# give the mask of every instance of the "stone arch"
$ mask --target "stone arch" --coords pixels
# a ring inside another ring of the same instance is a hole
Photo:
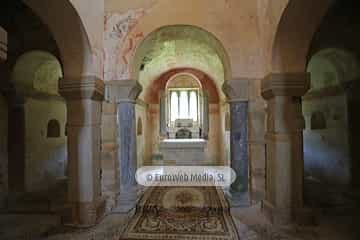
[[[332,5],[333,1],[331,0],[320,0],[316,1],[308,0],[289,0],[289,1],[282,15],[278,25],[276,31],[272,47],[271,71],[275,73],[284,72],[305,72],[306,69],[307,57],[314,34],[320,25],[323,18]],[[296,31],[294,30],[294,26],[296,26]]]
[[[52,6],[53,7],[49,8],[49,2],[45,0],[25,0],[24,3],[34,11],[48,27],[54,38],[59,48],[61,57],[61,61],[63,65],[64,77],[66,78],[75,79],[85,75],[92,75],[94,72],[94,68],[92,58],[92,54],[91,45],[82,21],[78,13],[71,2],[68,0],[60,0],[51,2]]]
[[[199,70],[191,68],[175,68],[177,69],[172,69],[164,73],[156,79],[154,81],[151,86],[145,89],[142,94],[144,96],[144,100],[149,103],[157,103],[159,99],[159,95],[160,91],[165,89],[167,84],[175,75],[180,74],[188,74],[192,75],[198,79],[200,83],[199,84],[203,90],[207,92],[210,103],[218,103],[220,98],[218,89],[213,79],[208,75],[204,73]]]
[[[60,125],[59,121],[55,119],[51,119],[48,123],[47,128],[47,138],[56,138],[60,137],[61,134],[60,129]]]
[[[130,75],[132,79],[138,80],[144,87],[161,75],[172,69],[179,68],[193,68],[201,71],[212,77],[217,84],[220,90],[223,82],[231,78],[231,72],[230,61],[225,49],[221,42],[211,33],[199,27],[191,25],[170,25],[161,27],[148,34],[137,47],[131,63]],[[144,78],[145,72],[148,77]],[[157,66],[151,68],[146,66]],[[151,73],[147,69],[152,69]],[[195,59],[194,62],[190,60]]]
[[[187,76],[189,77],[188,85],[190,85],[193,87],[202,88],[202,85],[199,79],[193,74],[186,72],[180,72],[170,77],[166,84],[166,88],[172,85],[172,86],[176,85],[180,83],[181,85],[179,78],[181,78]]]
[[[324,88],[339,85],[343,85],[347,82],[359,79],[360,77],[360,62],[358,58],[353,54],[345,50],[336,48],[327,48],[319,51],[312,56],[311,57],[307,66],[307,71],[312,74],[312,84],[311,90]],[[319,76],[321,74],[324,76]]]
[[[326,123],[326,119],[323,113],[321,112],[314,112],[311,116],[311,130],[319,130],[326,129],[327,125]]]

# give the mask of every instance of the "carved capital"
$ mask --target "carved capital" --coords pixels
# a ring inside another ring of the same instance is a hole
[[[227,81],[223,84],[222,88],[229,101],[248,101],[249,97],[249,84],[251,80],[252,79],[243,78],[239,79],[235,79],[228,81]]]
[[[105,99],[106,101],[118,103],[123,102],[135,102],[142,90],[142,87],[137,81],[133,80],[115,80],[111,81],[107,81],[106,84]]]
[[[61,95],[67,100],[86,99],[91,99],[101,101],[103,100],[104,93],[105,89],[103,81],[94,76],[85,76],[87,77],[82,77],[78,79],[70,79],[66,78],[60,80],[59,87],[59,91]]]
[[[300,97],[304,95],[308,91],[310,87],[310,73],[275,73],[267,76],[262,80],[261,89],[261,93],[264,99],[269,99],[278,96]]]

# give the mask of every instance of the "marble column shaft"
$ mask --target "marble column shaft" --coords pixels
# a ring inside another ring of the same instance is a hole
[[[267,142],[266,153],[266,162],[267,170],[266,177],[266,199],[263,203],[263,211],[273,223],[280,224],[287,224],[297,220],[303,210],[303,173],[304,169],[303,150],[303,137],[302,132],[305,126],[301,105],[301,98],[309,88],[310,84],[309,77],[306,73],[300,73],[298,74],[272,74],[265,78],[262,83],[262,96],[266,99],[268,104],[267,111],[267,132],[265,137]]]
[[[118,171],[120,176],[119,183],[120,188],[117,199],[117,206],[113,211],[124,213],[129,211],[136,205],[137,195],[137,185],[135,177],[137,166],[136,126],[136,117],[135,112],[136,100],[142,89],[140,85],[136,81],[130,80],[119,80],[117,81],[108,81],[106,87],[106,100],[108,101],[117,103],[117,132],[118,150],[117,154],[119,163],[119,167]]]
[[[68,155],[68,200],[71,207],[71,212],[70,219],[64,220],[69,223],[81,226],[90,226],[95,224],[98,218],[103,212],[104,202],[101,198],[100,167],[101,127],[101,102],[103,98],[104,90],[104,82],[94,77],[82,77],[84,78],[74,80],[66,79],[61,80],[60,85],[60,93],[66,99],[67,111],[67,133]]]
[[[232,195],[242,201],[240,204],[249,204],[249,165],[248,142],[248,101],[235,101],[230,103],[231,127],[230,131],[231,147],[231,166],[237,175],[235,182],[231,186],[230,191]]]
[[[136,126],[135,107],[135,103],[131,102],[120,102],[118,105],[117,119],[118,123],[118,143],[119,145],[118,158],[120,161],[119,168],[120,174],[120,194],[129,190],[136,186],[135,176],[137,165],[137,159],[136,136]]]
[[[248,207],[250,204],[249,181],[249,154],[248,131],[248,119],[249,83],[250,79],[244,78],[227,81],[223,86],[223,90],[229,100],[230,106],[230,142],[231,162],[231,166],[237,175],[235,182],[231,186],[229,191],[230,193],[229,200],[232,207]]]

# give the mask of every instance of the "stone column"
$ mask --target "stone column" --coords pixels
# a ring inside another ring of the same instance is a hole
[[[248,100],[249,80],[247,79],[230,80],[224,84],[223,89],[229,100],[230,108],[230,140],[231,162],[231,166],[237,175],[235,182],[231,186],[229,190],[229,202],[232,207],[245,207],[250,205],[249,182],[249,170],[248,135]]]
[[[93,225],[104,210],[104,202],[101,198],[100,172],[101,124],[101,107],[104,91],[104,82],[96,77],[84,77],[80,79],[64,79],[60,81],[60,94],[66,99],[67,109],[67,130],[68,152],[68,198],[71,208],[71,212],[70,219],[64,220],[79,226],[88,226]]]
[[[118,146],[118,152],[119,170],[118,168],[120,178],[119,183],[120,188],[117,200],[117,206],[114,212],[123,212],[121,213],[129,212],[136,205],[137,197],[137,184],[135,179],[135,175],[137,167],[136,129],[136,121],[135,110],[136,100],[142,89],[140,84],[132,80],[119,80],[117,81],[111,81],[107,82],[106,91],[106,98],[108,101],[117,103],[117,122],[118,132],[117,136]]]
[[[310,86],[309,75],[306,73],[292,74],[272,74],[263,79],[261,89],[263,98],[267,100],[268,108],[267,125],[266,142],[267,146],[266,159],[266,199],[263,203],[263,210],[266,216],[275,224],[287,224],[293,221],[298,221],[303,208],[303,171],[304,167],[303,152],[303,139],[304,119],[302,114],[301,101],[301,97],[306,93]]]

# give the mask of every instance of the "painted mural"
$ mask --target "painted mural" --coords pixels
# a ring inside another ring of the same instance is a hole
[[[140,18],[146,14],[148,10],[142,8],[140,9],[132,9],[124,13],[108,13],[105,19],[105,34],[104,38],[105,42],[105,57],[104,80],[110,80],[129,79],[130,63],[135,51],[136,47],[144,37],[143,32],[137,31],[134,29],[138,23]]]

